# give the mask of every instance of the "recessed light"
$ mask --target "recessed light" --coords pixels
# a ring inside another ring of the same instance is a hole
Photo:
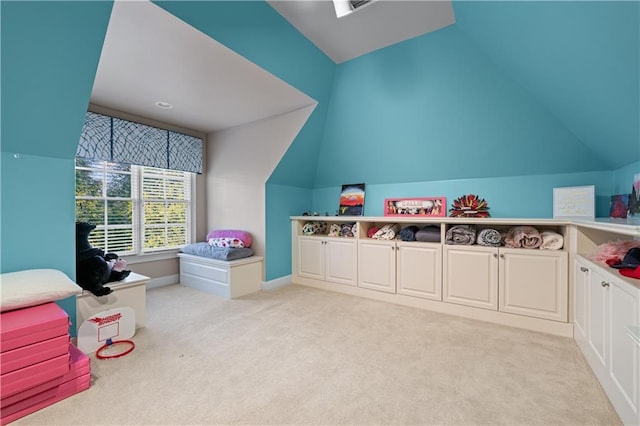
[[[156,106],[163,109],[172,109],[173,107],[173,105],[169,103],[161,101],[159,101],[155,103]]]

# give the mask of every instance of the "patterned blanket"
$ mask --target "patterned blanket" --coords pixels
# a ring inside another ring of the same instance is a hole
[[[515,248],[521,248],[534,249],[539,248],[542,243],[542,237],[538,230],[534,227],[525,225],[526,226],[517,226],[513,227],[508,231],[504,241],[506,247]]]
[[[447,230],[446,235],[446,244],[455,245],[471,245],[475,243],[476,239],[476,229],[475,225],[456,225]]]

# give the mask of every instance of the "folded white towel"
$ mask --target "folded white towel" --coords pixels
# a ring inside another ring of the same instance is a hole
[[[539,248],[549,250],[558,250],[562,249],[563,245],[563,236],[560,234],[553,231],[543,231],[541,234],[542,239],[542,243]]]

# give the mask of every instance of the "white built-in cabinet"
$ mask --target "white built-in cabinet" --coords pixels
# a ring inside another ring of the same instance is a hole
[[[640,236],[640,227],[624,227],[612,224],[609,228],[603,224],[578,224],[572,231],[578,243],[573,266],[573,316],[574,338],[624,424],[631,425],[640,425],[640,347],[633,333],[640,329],[640,280],[624,277],[616,270],[603,263],[591,260],[588,256],[598,244],[620,239],[629,239]]]
[[[558,250],[524,250],[502,248],[498,249],[499,275],[499,311],[564,322],[568,321],[568,255],[566,251]]]
[[[443,301],[492,310],[558,321],[567,321],[568,303],[567,256],[566,251],[536,250],[474,246],[444,245],[444,256]]]
[[[438,301],[442,300],[442,247],[440,243],[416,242],[396,242],[396,249],[397,268],[396,278],[397,286],[396,291],[398,294]]]
[[[357,252],[356,241],[352,239],[342,238],[320,237],[306,237],[302,236],[298,238],[297,251],[297,256],[298,262],[296,271],[298,276],[313,279],[338,283],[348,285],[357,285]]]
[[[566,235],[569,223],[557,220],[491,219],[358,217],[292,217],[292,281],[296,283],[421,308],[571,337],[574,329],[568,319],[569,305],[568,240],[562,250],[519,249],[498,248],[475,245],[445,245],[446,231],[456,224],[474,224],[477,228],[490,227],[505,232],[512,226],[529,224],[541,230],[552,230]],[[403,241],[399,238],[388,240],[369,238],[367,234],[368,229],[394,223],[400,230],[408,226],[436,225],[441,238],[435,242]],[[326,233],[308,235],[303,232],[304,224],[313,221],[325,222],[328,231],[332,224],[355,224],[356,236],[330,236]]]
[[[443,301],[492,310],[497,310],[498,302],[498,272],[497,249],[476,246],[444,245],[443,276]]]
[[[358,243],[358,286],[362,288],[400,294],[432,300],[441,300],[441,263],[442,249],[440,243],[389,241],[369,239],[360,239]]]

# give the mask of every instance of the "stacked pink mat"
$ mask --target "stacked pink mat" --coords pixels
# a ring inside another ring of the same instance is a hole
[[[6,424],[89,388],[90,384],[90,362],[87,356],[70,343],[68,315],[56,304],[52,302],[36,306],[4,312],[0,316],[0,425]]]

